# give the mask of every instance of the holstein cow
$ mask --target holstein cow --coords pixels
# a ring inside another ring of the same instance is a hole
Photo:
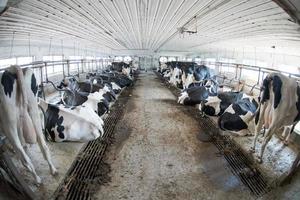
[[[91,93],[102,91],[102,90],[106,92],[104,94],[103,92],[103,97],[109,102],[111,102],[115,100],[116,99],[116,95],[113,91],[112,88],[110,88],[108,84],[104,84],[100,85],[101,84],[95,84],[88,82],[79,82],[72,77],[67,77],[69,78],[64,78],[60,85],[57,87],[60,88],[66,87],[68,88],[72,91],[77,91]]]
[[[224,113],[225,110],[232,104],[243,98],[243,96],[247,98],[242,92],[223,92],[221,93],[220,93],[216,96],[209,96],[199,107],[200,111],[210,116],[219,116]]]
[[[69,141],[81,141],[83,142],[93,140],[103,135],[103,121],[90,107],[78,106],[68,107],[62,104],[54,105],[55,104],[50,104],[41,99],[40,100],[39,105],[42,107],[45,113],[45,130],[46,136],[50,136],[51,140],[56,142]]]
[[[133,81],[126,76],[122,74],[115,73],[109,72],[104,73],[106,74],[97,75],[100,76],[104,81],[108,81],[116,83],[118,86],[122,88],[130,86],[133,84]]]
[[[271,73],[264,79],[261,91],[261,97],[258,111],[255,118],[255,137],[253,143],[253,147],[251,148],[251,152],[255,152],[255,148],[257,139],[260,132],[263,126],[267,129],[264,138],[258,158],[258,162],[262,162],[263,153],[267,144],[270,140],[273,134],[279,129],[283,127],[292,125],[296,123],[300,120],[300,88],[296,80],[288,77],[282,74],[276,73]]]
[[[165,63],[160,63],[157,69],[157,73],[158,72],[163,74],[168,68],[167,64]]]
[[[180,87],[182,83],[182,77],[181,79],[182,73],[182,71],[178,63],[172,62],[171,63],[171,74],[169,82],[170,83],[177,87]]]
[[[90,81],[91,82],[95,85],[100,86],[106,85],[107,86],[111,89],[112,89],[115,94],[121,93],[120,92],[122,88],[114,82],[110,82],[109,79],[111,78],[107,77],[108,80],[102,80],[104,79],[100,76],[102,75],[93,75],[89,77]]]
[[[189,85],[189,88],[185,89],[181,92],[181,94],[178,99],[178,103],[185,105],[194,105],[199,104],[205,100],[210,96],[216,96],[217,94],[217,90],[218,86],[216,82],[213,80],[208,80],[210,81],[206,81],[206,85],[203,86],[204,82],[200,83],[193,83]]]
[[[43,135],[39,113],[36,95],[37,95],[37,85],[35,76],[30,68],[22,69],[18,66],[12,66],[7,70],[0,74],[1,85],[0,88],[0,108],[1,112],[0,119],[0,132],[6,136],[16,152],[24,166],[31,172],[35,179],[36,183],[41,183],[41,178],[36,173],[35,168],[31,160],[23,148],[24,143],[38,143],[44,158],[48,163],[52,175],[58,173],[51,160],[50,154]]]
[[[132,76],[132,71],[130,66],[131,65],[124,62],[113,62],[112,65],[111,69],[118,72],[121,72],[129,78],[132,79],[131,74]]]
[[[241,99],[234,103],[230,105],[218,119],[218,124],[221,130],[228,130],[236,133],[240,136],[244,136],[249,134],[250,132],[248,128],[250,121],[254,118],[258,105],[257,101],[253,98],[244,96],[243,99]]]
[[[81,105],[85,107],[89,107],[99,115],[100,117],[109,111],[109,102],[103,97],[104,93],[107,93],[103,90],[100,90],[102,91],[91,93],[82,92],[74,91],[66,91],[62,93],[62,101],[65,105],[72,106],[77,106]]]
[[[210,69],[207,67],[203,65],[199,65],[191,64],[183,70],[183,88],[188,88],[190,84],[191,84],[195,82],[202,82],[200,81],[211,79]]]

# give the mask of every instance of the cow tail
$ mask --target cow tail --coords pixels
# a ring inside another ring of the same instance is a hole
[[[24,107],[22,108],[27,108],[28,104],[28,99],[26,91],[24,75],[22,69],[18,66],[14,66],[14,67],[16,71],[17,79],[17,83],[19,90],[22,103]]]
[[[15,71],[16,69],[17,81],[17,85],[19,89],[21,106],[20,112],[21,124],[23,132],[23,136],[26,142],[27,143],[31,144],[35,144],[37,141],[36,133],[35,131],[34,124],[28,112],[28,98],[27,93],[26,84],[24,76],[22,69],[18,66],[14,66]]]

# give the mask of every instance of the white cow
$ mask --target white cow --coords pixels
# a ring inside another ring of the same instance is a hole
[[[285,126],[289,126],[297,123],[300,119],[300,88],[298,85],[296,80],[288,77],[282,74],[276,73],[271,73],[264,79],[262,88],[260,105],[257,114],[255,118],[255,137],[253,143],[253,147],[251,148],[251,152],[255,152],[256,141],[259,134],[263,126],[267,129],[265,134],[260,153],[258,157],[258,162],[262,162],[263,153],[267,144],[270,140],[273,134],[279,129]]]
[[[57,171],[52,162],[51,157],[42,132],[41,122],[39,116],[38,106],[36,97],[37,93],[37,86],[35,77],[31,69],[29,68],[23,70],[18,66],[11,66],[8,70],[0,74],[1,85],[0,86],[0,108],[1,112],[0,119],[1,134],[3,134],[7,137],[20,159],[22,163],[33,175],[37,184],[41,184],[41,178],[36,173],[35,168],[31,160],[24,150],[23,146],[26,143],[38,143],[44,158],[47,160],[50,170],[52,175],[56,175]]]
[[[82,142],[93,140],[103,135],[104,132],[103,127],[104,123],[103,121],[90,106],[86,105],[87,106],[66,107],[65,105],[61,104],[58,105],[50,104],[40,99],[40,105],[45,112],[46,123],[44,126],[47,134],[51,137],[52,141],[58,142],[67,141],[84,141]]]

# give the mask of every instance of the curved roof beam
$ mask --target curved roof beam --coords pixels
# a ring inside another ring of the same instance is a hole
[[[17,5],[17,4],[21,2],[23,0],[1,0],[0,3],[0,15],[1,15],[6,11],[8,7]]]
[[[294,22],[300,25],[300,4],[298,0],[272,0],[277,4],[292,18],[293,22]]]

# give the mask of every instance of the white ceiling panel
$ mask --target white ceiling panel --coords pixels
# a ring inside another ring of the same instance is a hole
[[[14,39],[13,45],[20,46],[27,44],[29,39],[32,45],[49,45],[49,41],[53,41],[53,45],[62,45],[71,47],[75,45],[93,49],[97,48],[116,53],[136,52],[140,51],[149,53],[160,52],[197,52],[208,45],[229,41],[234,44],[242,39],[247,39],[248,43],[258,42],[261,37],[264,44],[270,44],[277,40],[282,41],[289,40],[297,43],[300,39],[299,26],[288,12],[285,6],[289,3],[289,8],[293,7],[293,12],[295,16],[299,10],[299,2],[295,0],[284,0],[285,2],[277,0],[159,0],[39,0],[24,0],[19,3],[8,8],[0,17],[0,46],[8,48]],[[192,35],[180,35],[177,29],[183,26],[189,30],[197,29],[197,33]]]

